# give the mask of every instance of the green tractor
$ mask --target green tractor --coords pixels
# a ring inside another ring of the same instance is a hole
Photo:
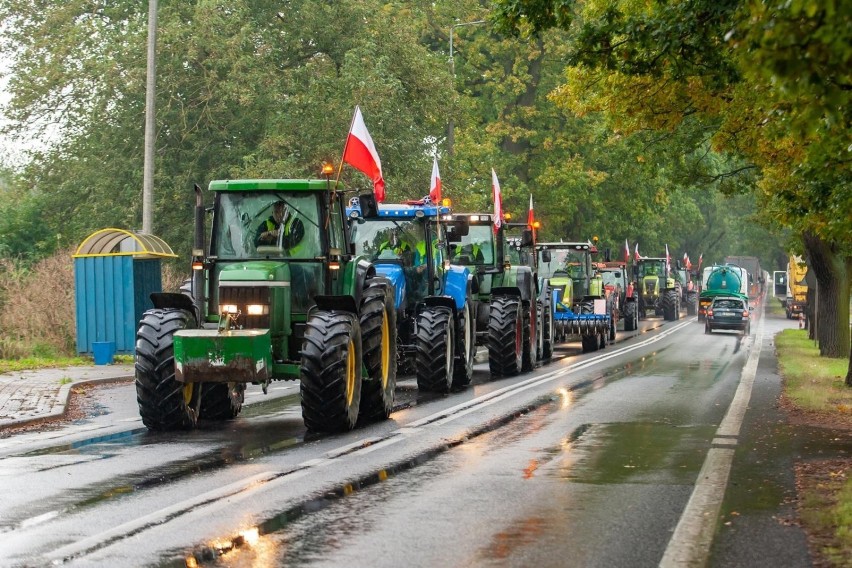
[[[489,366],[492,376],[507,376],[534,369],[541,351],[540,308],[536,277],[531,267],[522,263],[513,263],[507,242],[507,228],[503,222],[495,231],[492,214],[454,214],[447,216],[447,225],[458,240],[449,251],[452,264],[468,267],[473,274],[472,288],[476,314],[477,345],[487,345],[489,354]],[[526,250],[533,246],[532,229],[521,230],[517,251]]]
[[[265,393],[271,381],[300,379],[302,418],[311,431],[344,431],[354,428],[358,420],[387,419],[393,406],[396,377],[396,325],[392,285],[364,258],[354,255],[349,239],[343,191],[332,191],[330,180],[258,179],[210,182],[209,190],[214,193],[209,250],[205,250],[205,211],[201,187],[196,186],[196,222],[191,293],[161,293],[151,295],[155,308],[144,313],[137,332],[135,373],[138,405],[143,422],[151,430],[193,429],[199,418],[215,421],[229,420],[239,415],[247,384],[260,385]],[[361,202],[376,202],[370,193]]]
[[[682,294],[680,281],[671,270],[666,258],[657,258],[643,257],[634,264],[635,278],[638,290],[639,310],[639,319],[645,319],[652,310],[655,316],[663,316],[666,321],[673,321],[679,319]]]
[[[555,336],[557,342],[568,341],[571,336],[579,336],[584,353],[605,348],[609,340],[615,336],[613,313],[614,296],[607,294],[597,263],[592,263],[592,255],[598,252],[596,246],[590,242],[560,242],[540,242],[536,246],[540,259],[540,275],[551,291],[555,308]]]

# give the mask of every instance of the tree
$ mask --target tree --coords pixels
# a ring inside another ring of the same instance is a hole
[[[612,3],[596,1],[579,3],[563,0],[551,3],[497,0],[497,20],[502,29],[516,35],[536,34],[556,26],[570,33],[567,82],[556,91],[558,104],[578,115],[601,112],[611,127],[630,134],[648,129],[665,134],[695,127],[696,120],[715,150],[740,156],[745,164],[724,174],[728,178],[756,169],[755,190],[763,210],[776,222],[801,235],[828,306],[846,306],[849,298],[848,260],[852,246],[850,174],[850,116],[849,93],[852,83],[850,40],[852,36],[849,11],[835,10],[834,2],[752,3],[708,0],[671,4]],[[830,357],[848,356],[849,341],[848,309],[820,310],[821,352]]]

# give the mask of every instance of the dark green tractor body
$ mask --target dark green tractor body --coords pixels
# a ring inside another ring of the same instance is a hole
[[[348,238],[343,191],[331,192],[327,180],[257,180],[212,181],[209,190],[215,193],[209,251],[204,245],[204,220],[201,192],[197,187],[196,228],[192,286],[182,294],[157,294],[154,298],[155,308],[144,315],[137,336],[137,393],[143,421],[151,429],[170,429],[194,426],[197,418],[228,419],[239,413],[246,384],[258,384],[265,389],[272,380],[301,380],[303,418],[308,429],[338,431],[353,428],[359,416],[366,419],[387,417],[392,406],[395,381],[395,319],[392,285],[376,274],[373,264],[353,254]],[[271,213],[281,202],[287,212],[275,239],[259,240],[261,234],[274,227]]]

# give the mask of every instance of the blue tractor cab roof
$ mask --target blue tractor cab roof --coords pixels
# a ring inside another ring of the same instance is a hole
[[[430,217],[436,217],[449,214],[450,208],[426,202],[424,203],[390,204],[378,204],[378,218],[407,218]],[[362,217],[360,205],[357,201],[357,198],[353,198],[350,202],[350,204],[346,211],[348,217]]]

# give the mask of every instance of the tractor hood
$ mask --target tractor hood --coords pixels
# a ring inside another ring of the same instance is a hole
[[[404,307],[407,292],[405,276],[402,265],[394,263],[379,263],[374,264],[377,273],[389,279],[395,288],[395,305],[397,309]]]
[[[290,280],[290,275],[289,264],[275,261],[253,261],[251,262],[230,263],[223,266],[218,276],[219,281],[240,281],[260,283],[265,282],[285,282]]]

